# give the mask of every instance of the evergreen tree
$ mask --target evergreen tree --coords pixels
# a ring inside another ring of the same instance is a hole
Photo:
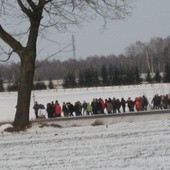
[[[12,85],[8,85],[7,90],[7,91],[11,92],[9,91],[18,91],[18,82],[13,83]]]
[[[122,69],[123,76],[122,80],[122,84],[126,85],[130,85],[135,83],[135,77],[134,70],[133,69],[128,67],[129,68],[127,68],[123,71]]]
[[[88,70],[85,70],[84,75],[85,87],[89,87],[93,85],[92,73],[90,69],[86,69]]]
[[[69,88],[69,80],[67,74],[63,80],[63,85],[62,83],[63,88]]]
[[[35,83],[34,82],[33,89],[34,90],[43,90],[47,89],[47,87],[43,81],[39,80]]]
[[[101,68],[101,82],[103,86],[109,85],[108,84],[108,73],[106,67],[106,66],[104,63]]]
[[[63,83],[63,87],[66,88],[75,88],[77,84],[76,81],[74,73],[72,72],[73,73],[68,73],[64,79]]]
[[[136,67],[135,70],[135,84],[139,84],[143,81],[142,80],[140,76],[140,73],[138,67]]]
[[[164,63],[167,63],[170,57],[170,49],[167,47],[165,47],[163,53],[163,57]]]
[[[160,83],[162,78],[158,69],[157,69],[155,73],[154,79],[153,77],[154,82]]]
[[[99,81],[98,74],[97,70],[96,70],[92,68],[93,69],[89,69],[85,70],[84,75],[84,83],[86,87],[91,87],[98,86],[99,85]]]
[[[108,77],[109,85],[113,85],[113,80],[114,74],[113,65],[111,64],[109,64],[108,73]]]
[[[128,68],[127,74],[128,76],[128,81],[129,79],[128,85],[135,84],[135,72],[133,68]]]
[[[50,89],[54,89],[54,85],[52,80],[49,80],[48,87]]]
[[[153,82],[149,68],[147,72],[146,79],[145,77],[146,82],[151,83]]]
[[[94,69],[93,70],[93,86],[97,87],[97,85],[98,87],[100,83],[99,78],[98,71]]]
[[[113,85],[120,85],[122,80],[121,77],[121,73],[119,68],[115,68],[114,72],[113,81]]]
[[[170,64],[168,63],[167,62],[164,68],[164,71],[163,82],[168,83],[170,82]]]
[[[79,73],[79,79],[78,84],[79,82],[79,87],[81,87],[85,86],[85,82],[83,72],[81,70]]]
[[[77,84],[76,81],[75,74],[73,73],[71,73],[68,78],[69,78],[70,87],[73,88],[75,88]]]
[[[1,77],[0,82],[0,92],[3,92],[4,91],[3,80]]]

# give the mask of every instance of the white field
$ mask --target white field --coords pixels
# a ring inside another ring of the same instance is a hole
[[[6,127],[11,126],[7,124],[0,127],[0,169],[6,170],[11,169],[17,170],[20,169],[47,169],[70,170],[116,170],[120,169],[135,170],[170,170],[170,118],[166,119],[150,120],[140,120],[115,123],[107,127],[106,125],[96,126],[69,127],[65,128],[47,127],[41,128],[39,124],[34,124],[33,127],[24,132],[16,133],[7,133],[3,131]],[[115,97],[119,98],[123,97],[126,99],[131,96],[133,98],[145,94],[150,102],[154,94],[163,94],[170,93],[169,88],[169,84],[159,84],[155,85],[126,86],[122,87],[95,88],[85,89],[72,89],[64,91],[62,89],[57,91],[43,91],[34,93],[36,100],[40,103],[47,104],[45,103],[57,100],[62,104],[63,101],[69,101],[74,102],[78,100],[82,102],[85,100],[90,101],[94,98],[103,97],[101,98]],[[16,93],[2,93],[0,99],[1,107],[0,111],[1,121],[13,120],[16,102]],[[33,100],[32,98],[30,114],[32,119],[34,119],[34,114],[32,108],[33,104]]]

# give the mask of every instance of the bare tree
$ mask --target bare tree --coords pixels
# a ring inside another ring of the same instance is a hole
[[[124,19],[128,15],[131,8],[131,0],[12,0],[0,0],[0,13],[1,17],[0,22],[0,39],[4,42],[4,46],[1,46],[1,50],[8,55],[7,59],[11,58],[12,54],[17,54],[19,56],[21,63],[20,72],[19,87],[18,92],[17,107],[15,117],[13,125],[17,128],[22,128],[26,127],[29,123],[29,112],[31,92],[33,83],[34,72],[35,68],[35,62],[37,55],[37,42],[41,32],[43,36],[43,31],[50,28],[54,28],[61,31],[69,29],[70,25],[81,25],[84,21],[96,19],[96,17],[100,17],[104,20],[104,25],[110,20],[115,20]],[[10,50],[6,50],[8,46]]]

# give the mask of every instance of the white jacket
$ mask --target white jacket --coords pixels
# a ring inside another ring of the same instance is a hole
[[[48,118],[48,115],[46,109],[40,109],[42,108],[38,109],[38,117],[43,118]]]

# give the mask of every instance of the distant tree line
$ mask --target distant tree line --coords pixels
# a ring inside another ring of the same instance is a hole
[[[85,87],[91,87],[104,86],[131,85],[136,84],[140,84],[144,82],[149,83],[159,83],[161,82],[170,83],[170,64],[168,63],[164,66],[164,70],[162,74],[157,69],[154,74],[149,71],[151,70],[147,70],[147,73],[142,76],[139,72],[138,68],[128,68],[130,67],[124,68],[126,67],[121,68],[117,67],[118,68],[113,68],[110,64],[108,68],[104,65],[101,67],[101,71],[99,72],[93,68],[89,69],[79,72],[79,74],[77,78],[76,79],[75,72],[68,73],[65,77],[63,83],[63,87],[66,88]]]
[[[74,72],[71,73],[66,75],[66,76],[64,79],[63,85],[65,88],[72,87],[80,87],[107,86],[119,85],[136,84],[140,84],[142,80],[139,73],[138,68],[115,68],[110,64],[109,67],[105,67],[107,66],[105,65],[102,66],[100,71],[99,72],[95,69],[94,68],[86,69],[80,72],[79,72],[77,79]]]
[[[74,71],[70,73],[66,74],[66,75],[63,80],[63,88],[87,87],[108,86],[127,85],[140,84],[144,82],[151,83],[159,83],[161,82],[170,83],[170,64],[169,62],[165,64],[164,70],[162,74],[157,70],[156,69],[155,73],[151,73],[148,69],[147,73],[142,76],[139,72],[138,68],[137,67],[133,68],[118,67],[114,68],[111,64],[107,68],[105,64],[102,66],[100,71],[98,73],[97,69],[91,68],[82,70],[76,77],[76,72]],[[54,84],[52,80],[48,80],[48,84],[45,84],[43,80],[39,80],[34,83],[34,84],[32,88],[34,90],[43,90],[48,88],[49,89],[54,89]],[[13,84],[8,84],[7,88],[5,90],[3,83],[3,79],[0,79],[0,92],[7,91],[17,91],[18,87],[18,83],[17,82],[11,83]]]
[[[40,80],[38,81],[33,84],[32,90],[44,90],[48,88],[49,89],[54,89],[54,85],[52,80],[49,80],[48,84],[47,85],[44,83],[45,82]],[[0,92],[9,91],[7,92],[17,91],[18,89],[18,82],[17,82],[10,84],[7,85],[6,90],[3,83],[3,81],[4,80],[0,79]]]
[[[132,44],[126,48],[125,54],[104,56],[90,56],[85,59],[73,60],[75,59],[69,59],[62,62],[59,60],[52,59],[54,60],[36,61],[36,67],[34,81],[39,82],[61,79],[64,81],[63,85],[65,88],[74,87],[83,87],[96,86],[134,84],[138,84],[144,81],[153,83],[156,82],[170,82],[169,74],[170,70],[169,62],[170,60],[170,37],[164,38],[153,38],[147,43],[143,43],[139,41]],[[14,89],[17,89],[17,83],[19,79],[19,69],[20,63],[13,62],[9,64],[0,64],[0,84],[6,83],[10,84],[8,89],[11,91]],[[38,83],[34,85],[33,89],[37,89],[45,88],[44,84]],[[1,92],[5,89],[0,88]]]

